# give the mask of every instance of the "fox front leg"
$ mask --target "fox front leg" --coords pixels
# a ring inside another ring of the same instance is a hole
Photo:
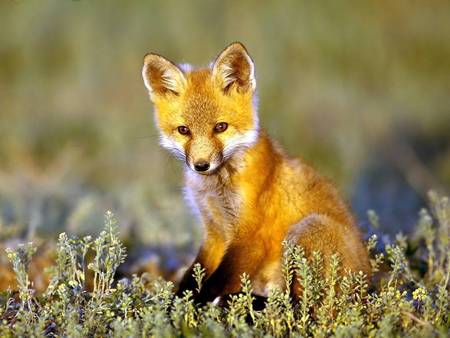
[[[204,303],[215,300],[219,296],[231,294],[239,292],[241,287],[241,276],[245,273],[252,279],[257,272],[264,255],[263,247],[256,247],[253,243],[250,247],[247,242],[245,245],[236,245],[229,247],[219,266],[206,281],[202,287],[199,294],[194,299],[199,303]]]
[[[197,258],[184,274],[179,284],[178,289],[175,296],[182,297],[185,291],[190,290],[194,293],[194,297],[195,296],[196,290],[196,282],[193,276],[193,268],[196,263],[200,263],[198,260],[198,256]]]
[[[190,290],[194,293],[194,297],[197,296],[197,283],[193,275],[193,272],[195,264],[200,264],[203,269],[205,269],[205,280],[216,270],[224,254],[225,248],[225,243],[223,239],[211,232],[208,232],[206,239],[202,245],[196,258],[190,267],[185,273],[179,285],[176,295],[180,297],[183,296],[184,291]]]

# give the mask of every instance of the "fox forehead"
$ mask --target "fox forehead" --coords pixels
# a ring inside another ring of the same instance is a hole
[[[221,89],[213,80],[211,70],[207,68],[186,71],[185,74],[187,81],[185,91],[178,96],[174,96],[169,99],[159,100],[155,104],[158,113],[157,119],[161,128],[168,131],[179,125],[184,125],[188,126],[192,129],[203,129],[219,122],[225,122],[234,124],[239,129],[247,129],[252,127],[253,122],[253,108],[251,95],[234,95],[224,94]]]
[[[211,77],[211,71],[208,69],[201,69],[199,70],[194,70],[186,74],[187,78],[187,84],[186,89],[181,98],[181,106],[183,110],[181,113],[186,123],[192,126],[213,123],[220,117],[220,112],[224,109],[223,96],[215,86]]]

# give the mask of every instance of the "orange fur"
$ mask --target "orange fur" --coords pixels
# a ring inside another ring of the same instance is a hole
[[[186,162],[185,183],[187,197],[199,214],[205,229],[205,237],[196,260],[207,270],[207,279],[196,299],[200,301],[210,301],[221,295],[239,292],[240,276],[245,272],[250,276],[256,293],[266,295],[270,287],[284,287],[280,269],[283,241],[287,240],[301,245],[308,256],[314,251],[321,251],[326,264],[333,253],[339,253],[344,268],[354,271],[370,272],[367,253],[352,215],[333,185],[300,160],[289,158],[282,150],[259,126],[254,99],[255,91],[254,65],[245,48],[239,43],[234,43],[225,49],[218,57],[211,68],[202,69],[185,72],[169,61],[155,54],[148,54],[144,59],[143,77],[155,107],[156,122],[162,137],[162,144]],[[195,288],[190,268],[181,282],[179,292]],[[199,161],[209,163],[211,168],[204,172],[198,172],[195,165]],[[214,128],[218,122],[226,122],[229,127],[219,134]],[[178,126],[184,126],[189,130],[189,134],[180,134]]]

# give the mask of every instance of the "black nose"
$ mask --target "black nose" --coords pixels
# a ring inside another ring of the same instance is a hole
[[[209,169],[210,165],[208,162],[204,161],[198,161],[200,162],[196,162],[194,165],[195,170],[200,172],[207,171]]]

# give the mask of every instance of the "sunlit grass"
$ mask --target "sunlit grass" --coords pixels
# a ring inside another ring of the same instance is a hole
[[[53,269],[51,282],[44,295],[36,296],[27,274],[27,267],[35,250],[31,243],[7,252],[17,277],[19,294],[5,291],[0,299],[0,335],[5,336],[40,336],[44,335],[80,337],[91,336],[210,336],[214,337],[237,336],[336,336],[340,337],[357,336],[383,337],[400,335],[415,336],[447,336],[450,326],[449,308],[450,248],[450,201],[431,192],[431,210],[421,212],[414,238],[398,236],[397,240],[387,245],[385,252],[374,252],[377,242],[376,236],[370,239],[367,246],[372,255],[373,285],[369,285],[363,273],[341,273],[338,255],[330,260],[330,272],[325,278],[322,274],[323,265],[320,253],[315,253],[309,261],[305,258],[302,248],[286,244],[282,270],[288,290],[295,277],[304,289],[298,302],[292,300],[288,291],[272,290],[263,309],[255,309],[251,281],[245,273],[241,278],[242,293],[232,296],[225,307],[212,304],[196,305],[189,290],[181,299],[174,296],[172,283],[148,274],[113,281],[117,266],[125,259],[124,249],[119,239],[115,218],[109,211],[106,215],[105,227],[98,238],[72,239],[62,233],[58,240],[56,265]],[[199,289],[205,276],[201,267],[197,266],[194,273]],[[94,282],[91,290],[86,289],[87,269],[94,273]],[[88,251],[93,251],[94,258],[89,264],[86,259]]]
[[[357,1],[323,3],[295,1],[279,2],[214,2],[197,0],[187,3],[164,1],[107,3],[103,1],[3,1],[0,5],[1,30],[0,35],[0,90],[2,94],[0,117],[0,200],[25,200],[15,185],[27,185],[31,190],[58,184],[57,178],[74,184],[61,193],[61,203],[69,206],[68,214],[76,207],[75,200],[91,194],[90,188],[102,192],[133,183],[136,189],[143,184],[165,195],[179,187],[181,169],[159,150],[151,107],[140,76],[142,56],[149,51],[159,52],[175,62],[191,62],[197,65],[206,65],[231,41],[242,40],[255,60],[260,101],[261,124],[294,156],[300,156],[313,163],[322,172],[340,183],[341,188],[350,198],[358,176],[378,150],[391,149],[406,130],[425,137],[423,142],[434,148],[440,134],[448,144],[448,74],[450,70],[450,47],[446,14],[450,10],[447,1],[419,2],[373,3]],[[446,190],[450,184],[448,154],[445,150],[424,162]],[[16,222],[26,225],[30,220],[29,209],[15,202],[8,211],[2,202],[1,215],[8,214]],[[45,214],[45,226],[58,227],[67,225],[50,218]],[[156,200],[154,191],[146,195],[142,203],[151,203]],[[105,208],[101,205],[93,214],[100,215]],[[441,186],[428,186],[425,190]],[[137,193],[133,198],[143,198]]]

